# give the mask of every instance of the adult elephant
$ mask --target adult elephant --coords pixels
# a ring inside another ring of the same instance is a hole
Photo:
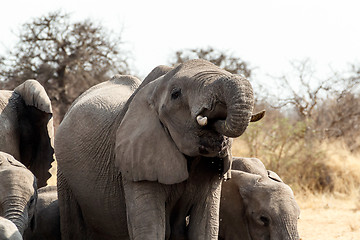
[[[23,234],[25,229],[30,226],[31,220],[34,214],[37,197],[37,188],[35,176],[22,164],[7,153],[0,152],[0,216],[6,218],[14,223],[17,227],[20,233]]]
[[[23,239],[15,224],[9,220],[0,216],[0,239],[3,240],[23,240]]]
[[[243,133],[251,120],[254,100],[251,84],[244,78],[230,73],[204,60],[191,60],[173,68],[162,66],[155,68],[138,88],[139,80],[129,76],[117,76],[88,90],[75,101],[59,126],[55,140],[55,148],[58,164],[58,186],[62,239],[206,239],[217,239],[218,231],[218,215],[222,177],[228,177],[232,161],[231,150],[231,137],[238,137]],[[192,215],[188,230],[184,231],[186,214]],[[176,230],[171,226],[180,226],[173,219],[182,219],[181,227]],[[122,231],[124,224],[128,231]]]
[[[12,91],[4,90],[0,90],[0,150],[10,154],[16,159],[21,162],[32,171],[37,178],[38,187],[46,186],[46,181],[52,176],[48,171],[51,167],[51,164],[54,160],[53,154],[54,152],[52,144],[54,132],[53,131],[52,110],[50,100],[40,83],[34,80],[27,80]]]
[[[261,240],[265,239],[272,240],[280,239],[287,240],[298,240],[297,222],[300,214],[300,210],[293,193],[290,187],[283,182],[277,174],[266,169],[262,162],[256,158],[234,158],[232,168],[232,176],[231,180],[224,182],[222,188],[220,208],[220,218],[219,239],[224,240]]]

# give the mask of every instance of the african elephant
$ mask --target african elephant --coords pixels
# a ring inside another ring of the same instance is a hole
[[[300,213],[300,209],[296,202],[291,188],[283,182],[275,172],[267,171],[261,160],[254,158],[234,158],[232,168],[232,177],[229,181],[223,182],[221,195],[220,212],[219,240],[234,240],[238,239],[245,240],[247,239],[252,240],[274,240],[278,239],[289,240],[298,240],[297,222]]]
[[[53,127],[51,103],[43,87],[36,80],[27,80],[22,84],[15,88],[14,91],[0,90],[0,150],[10,154],[16,159],[21,162],[32,171],[38,180],[38,187],[45,186],[47,180],[52,175],[47,171],[51,168],[51,164],[54,160],[53,154],[54,152],[51,141],[53,141]]]
[[[157,67],[146,77],[139,87],[139,80],[130,76],[117,76],[88,90],[75,101],[68,111],[58,129],[55,138],[55,151],[58,163],[58,186],[62,239],[69,239],[203,239],[217,239],[218,231],[218,215],[222,177],[229,177],[232,159],[231,152],[231,137],[241,136],[252,118],[258,120],[263,114],[252,115],[254,99],[251,85],[245,78],[232,74],[204,60],[191,60],[173,68],[164,66]],[[185,232],[185,216],[190,213],[194,216],[189,223],[189,230]],[[182,223],[173,223],[174,219],[183,219]],[[171,226],[184,226],[178,231]],[[126,231],[122,231],[124,225],[128,226]]]
[[[38,189],[38,196],[36,205],[35,212],[33,219],[31,223],[32,227],[27,229],[24,234],[24,240],[61,240],[60,227],[60,219],[58,201],[57,194],[57,190],[56,186],[46,186]]]
[[[37,197],[36,188],[37,190],[36,180],[35,176],[25,166],[8,154],[0,151],[0,216],[12,221],[17,227],[20,233],[23,234],[24,230],[28,227],[34,214]]]
[[[3,240],[23,240],[23,239],[15,224],[9,220],[0,216],[0,239]]]

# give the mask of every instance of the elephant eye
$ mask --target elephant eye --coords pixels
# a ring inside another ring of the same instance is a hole
[[[182,93],[181,94],[181,89],[175,88],[173,90],[172,88],[171,95],[171,99],[175,100],[176,99],[180,97]]]
[[[266,227],[267,226],[269,226],[270,220],[270,219],[264,216],[260,216],[260,220],[262,224],[262,225]]]

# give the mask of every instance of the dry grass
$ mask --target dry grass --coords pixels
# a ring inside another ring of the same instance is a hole
[[[327,192],[350,195],[357,194],[360,190],[360,154],[351,152],[342,141],[324,142],[311,148],[316,150],[315,156],[311,154],[310,149],[307,153],[304,151],[300,152],[291,159],[283,159],[277,169],[273,169],[268,166],[275,166],[270,162],[272,157],[264,156],[258,156],[269,169],[277,172],[295,191],[302,192],[309,190],[313,192]],[[235,139],[233,146],[233,156],[238,156],[251,157],[246,143],[240,139]]]
[[[359,239],[360,233],[360,209],[358,203],[360,200],[358,196],[334,195],[323,194],[317,195],[309,194],[305,194],[296,197],[301,209],[300,219],[298,223],[298,229],[302,240],[327,240],[332,239],[351,240],[355,240]]]
[[[331,172],[331,176],[333,180],[333,191],[337,193],[350,194],[357,194],[360,189],[360,154],[351,152],[342,141],[336,141],[338,142],[323,143],[321,147],[326,153],[326,157],[325,161]]]

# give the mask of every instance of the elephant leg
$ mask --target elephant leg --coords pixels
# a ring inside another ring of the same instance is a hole
[[[166,192],[163,185],[156,182],[150,182],[146,181],[134,182],[123,179],[123,183],[126,202],[127,217],[128,223],[128,229],[131,240],[142,240],[165,239],[165,210]]]
[[[84,220],[82,215],[81,210],[68,185],[66,180],[60,171],[58,171],[57,176],[58,200],[59,204],[60,218],[61,238],[65,240],[84,240],[89,239],[86,233],[86,229]]]
[[[200,201],[195,204],[191,210],[190,215],[190,221],[188,231],[188,235],[189,239],[210,240],[218,240],[219,218],[219,212],[221,192],[221,187],[222,179],[217,179],[210,185],[209,189],[201,189],[209,192],[205,193],[206,197],[205,202]],[[201,191],[199,188],[199,195],[202,195]]]

